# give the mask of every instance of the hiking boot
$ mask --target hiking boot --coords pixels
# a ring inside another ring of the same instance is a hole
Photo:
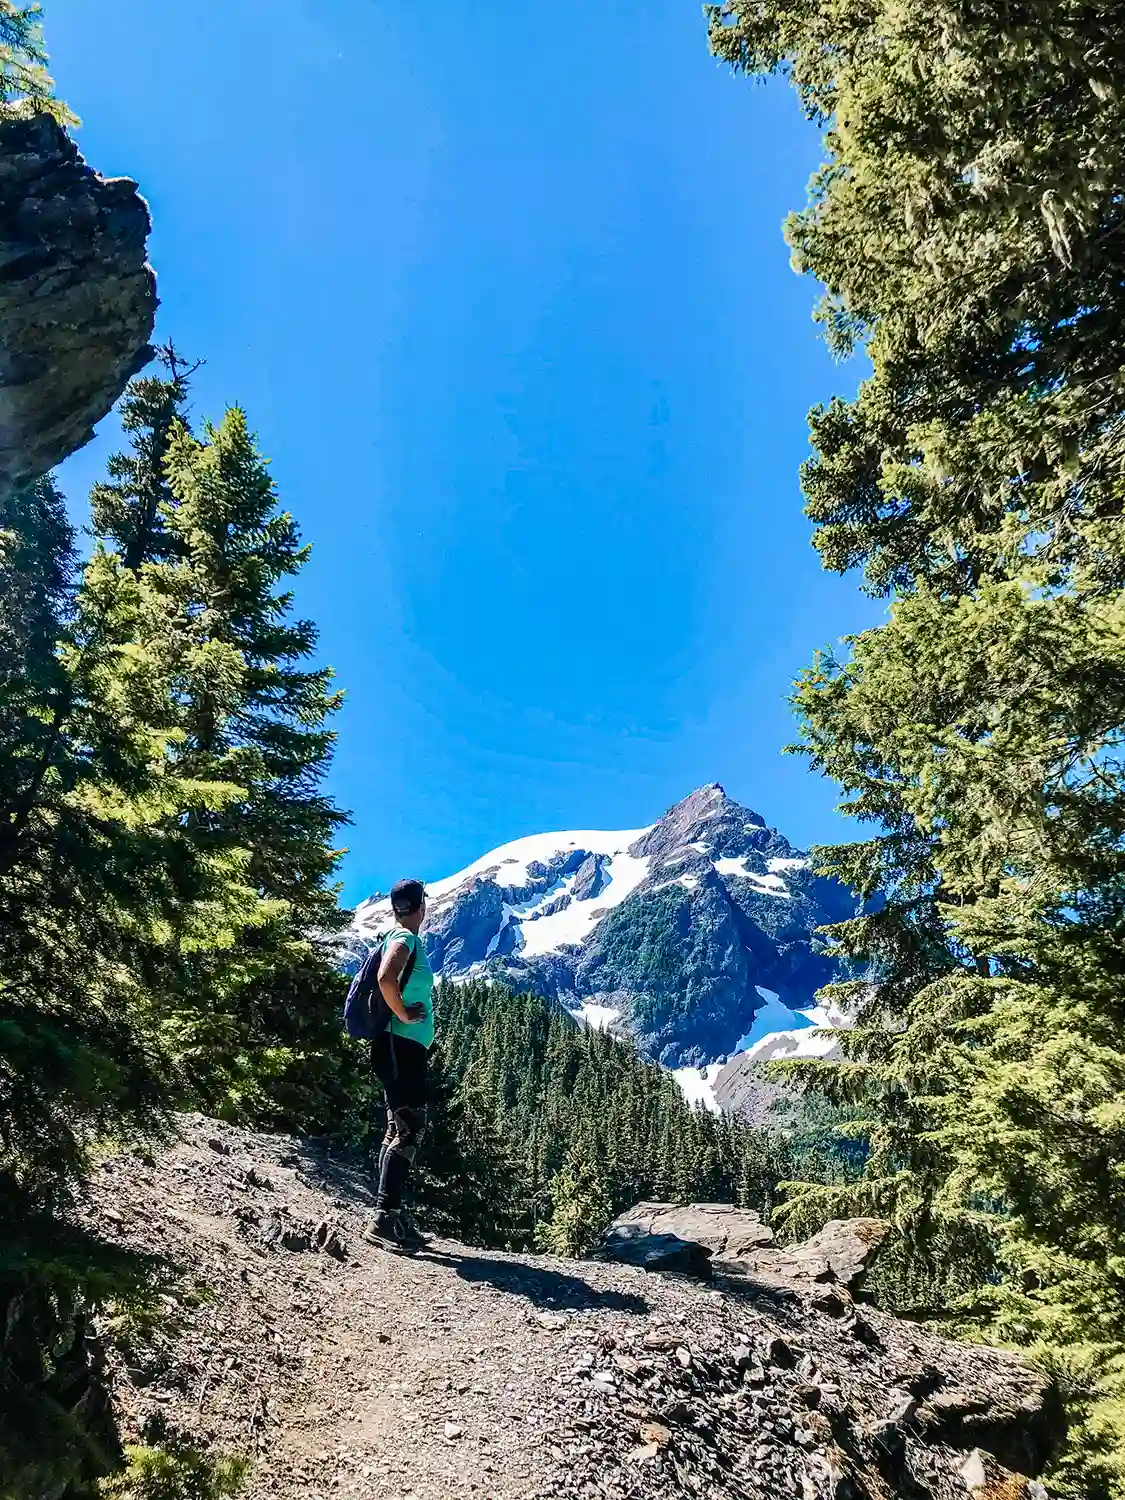
[[[431,1241],[431,1237],[419,1231],[409,1214],[404,1209],[398,1215],[402,1238],[401,1242],[404,1248],[411,1249],[421,1249],[429,1245]]]
[[[398,1251],[408,1248],[405,1237],[403,1222],[399,1215],[386,1211],[377,1211],[372,1217],[364,1231],[363,1238],[369,1244]]]

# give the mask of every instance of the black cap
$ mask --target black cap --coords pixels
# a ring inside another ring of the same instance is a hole
[[[425,898],[425,890],[421,881],[414,879],[404,879],[395,883],[390,892],[392,908],[395,914],[399,916],[408,915],[419,910]]]

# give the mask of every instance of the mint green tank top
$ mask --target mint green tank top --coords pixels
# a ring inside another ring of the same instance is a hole
[[[407,1024],[392,1016],[389,1028],[393,1034],[419,1043],[428,1050],[433,1045],[435,1034],[433,1011],[433,997],[434,975],[427,957],[424,943],[404,928],[397,928],[386,936],[385,950],[398,940],[404,941],[411,952],[417,944],[417,956],[412,973],[403,991],[403,1000],[406,1007],[421,1002],[425,1013],[418,1022]]]

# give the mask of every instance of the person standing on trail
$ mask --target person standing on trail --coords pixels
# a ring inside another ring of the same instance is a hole
[[[429,1051],[434,1041],[433,992],[434,976],[419,934],[426,912],[426,895],[420,880],[399,880],[390,891],[395,927],[384,936],[378,974],[378,987],[391,1015],[389,1024],[372,1042],[372,1070],[384,1088],[388,1124],[379,1155],[376,1211],[364,1235],[368,1242],[398,1249],[420,1248],[427,1241],[411,1224],[402,1207],[403,1192],[427,1125],[427,1079]]]

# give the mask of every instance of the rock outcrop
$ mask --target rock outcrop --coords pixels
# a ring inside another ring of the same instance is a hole
[[[892,1227],[884,1221],[871,1218],[831,1221],[807,1241],[787,1247],[768,1245],[738,1254],[722,1263],[722,1269],[729,1274],[767,1274],[786,1280],[841,1284],[853,1293],[861,1289],[869,1267]]]
[[[42,475],[90,439],[95,424],[108,413],[129,380],[151,357],[149,343],[157,305],[154,274],[146,262],[146,242],[150,227],[149,211],[132,180],[103,178],[87,165],[62,127],[48,115],[0,121],[0,490]]]
[[[806,1242],[789,1246],[777,1246],[773,1232],[756,1211],[725,1204],[677,1204],[641,1202],[619,1216],[606,1230],[593,1253],[596,1258],[615,1260],[653,1270],[677,1270],[708,1277],[717,1271],[727,1276],[754,1275],[804,1286],[815,1284],[836,1284],[850,1294],[860,1292],[868,1269],[892,1226],[873,1217],[829,1222]]]
[[[726,1204],[695,1204],[681,1205],[641,1202],[617,1218],[606,1230],[594,1253],[597,1258],[616,1260],[651,1270],[673,1270],[710,1277],[714,1256],[737,1258],[772,1245],[774,1236],[754,1210],[740,1210]]]
[[[648,1273],[631,1265],[504,1254],[438,1241],[411,1258],[366,1246],[360,1233],[371,1196],[364,1177],[309,1143],[249,1133],[196,1116],[182,1119],[178,1139],[156,1153],[107,1159],[95,1175],[84,1207],[87,1220],[125,1249],[156,1250],[180,1278],[160,1299],[165,1315],[144,1340],[131,1333],[109,1347],[114,1395],[129,1440],[173,1436],[252,1458],[246,1500],[402,1500],[439,1500],[485,1494],[496,1500],[872,1500],[1036,1500],[1035,1480],[1063,1433],[1049,1381],[1002,1352],[953,1343],[852,1300],[844,1284],[717,1272],[712,1282]],[[723,1253],[759,1254],[763,1229],[754,1216],[700,1204],[679,1220]],[[649,1205],[644,1223],[659,1229],[665,1205]]]

